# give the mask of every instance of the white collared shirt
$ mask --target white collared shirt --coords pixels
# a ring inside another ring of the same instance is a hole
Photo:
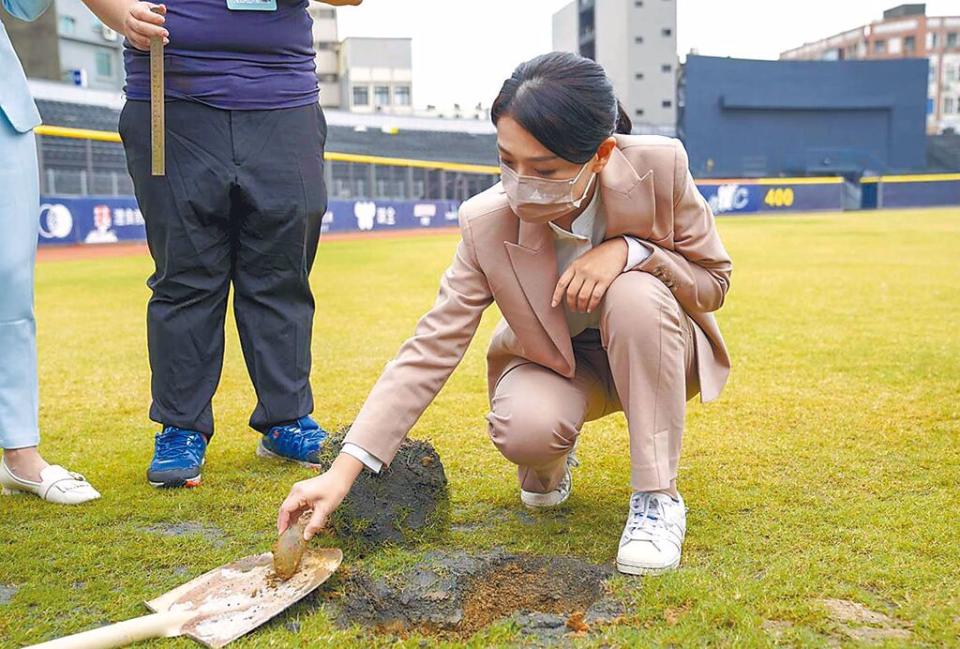
[[[590,203],[581,215],[576,218],[571,225],[571,231],[567,231],[551,222],[549,226],[554,237],[558,271],[558,277],[578,258],[604,241],[606,230],[606,217],[602,204],[599,191],[597,191]],[[571,337],[575,336],[587,329],[599,327],[599,310],[589,313],[570,312],[564,301],[564,309]],[[649,248],[633,237],[623,236],[628,246],[628,256],[624,271],[629,271],[647,259],[652,252]],[[341,451],[361,461],[371,472],[379,473],[384,463],[364,449],[354,444],[345,443]]]
[[[601,194],[598,190],[584,212],[575,219],[571,225],[570,232],[550,222],[549,226],[554,237],[557,262],[558,276],[561,276],[574,261],[604,241],[606,230],[606,217],[601,198]],[[563,306],[571,337],[575,336],[589,328],[599,328],[599,309],[589,314],[569,310],[564,300]],[[633,237],[624,236],[628,249],[628,257],[623,272],[631,270],[644,261],[651,253],[649,248]]]

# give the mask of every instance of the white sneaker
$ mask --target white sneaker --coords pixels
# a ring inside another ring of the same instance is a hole
[[[685,534],[685,518],[686,510],[681,496],[676,500],[663,493],[636,492],[631,498],[629,515],[620,542],[617,558],[617,567],[620,572],[633,575],[649,575],[658,574],[675,569],[680,563],[682,545]]]
[[[46,501],[58,504],[78,504],[100,498],[100,494],[78,473],[70,472],[58,465],[49,465],[40,472],[41,482],[35,482],[24,480],[14,475],[4,461],[0,459],[0,494],[7,496],[19,494],[31,493]]]
[[[520,495],[522,504],[530,508],[550,508],[561,504],[568,499],[572,490],[572,468],[580,465],[576,455],[576,441],[573,448],[568,454],[566,461],[565,475],[556,489],[546,493],[531,492],[521,489]]]

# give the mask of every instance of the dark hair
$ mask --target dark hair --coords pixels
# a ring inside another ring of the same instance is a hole
[[[519,65],[510,78],[505,81],[491,109],[492,120],[495,126],[501,117],[510,116],[550,151],[568,161],[583,164],[590,160],[602,142],[614,133],[629,134],[632,130],[632,122],[617,99],[612,85],[603,68],[594,61],[569,52],[551,52],[537,57]]]

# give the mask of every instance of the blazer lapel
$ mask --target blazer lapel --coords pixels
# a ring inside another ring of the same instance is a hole
[[[552,307],[551,302],[558,279],[556,252],[548,224],[533,224],[520,221],[518,239],[518,243],[504,242],[515,275],[523,293],[541,325],[571,372],[574,367],[574,357],[569,329],[562,306]]]
[[[606,239],[627,234],[649,239],[654,229],[656,210],[653,170],[647,170],[642,177],[618,147],[613,150],[610,160],[600,175],[600,184],[607,223]]]

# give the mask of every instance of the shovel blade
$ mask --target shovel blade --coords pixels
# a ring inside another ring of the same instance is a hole
[[[342,561],[342,552],[338,549],[309,549],[304,555],[298,572],[286,582],[281,580],[274,574],[272,553],[250,556],[215,569],[145,604],[154,612],[192,612],[196,614],[181,628],[181,633],[208,647],[219,648],[255,629],[312,592],[334,573]]]

